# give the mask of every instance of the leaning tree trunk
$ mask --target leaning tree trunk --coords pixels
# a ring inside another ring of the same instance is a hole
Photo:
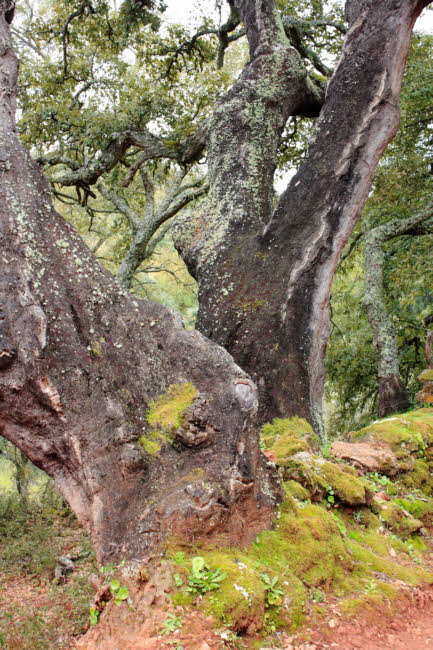
[[[131,299],[99,265],[75,231],[53,209],[47,182],[17,138],[15,130],[15,104],[18,63],[12,49],[9,27],[13,12],[9,2],[0,0],[0,317],[0,433],[20,448],[33,462],[48,473],[91,535],[100,560],[145,556],[169,535],[181,535],[190,539],[224,539],[229,542],[249,542],[260,528],[269,526],[279,489],[259,448],[256,426],[257,398],[255,386],[224,349],[195,332],[186,332],[178,315],[157,304]]]
[[[250,61],[234,87],[222,98],[210,121],[208,149],[210,194],[206,205],[192,220],[179,222],[175,234],[176,245],[199,283],[198,329],[225,347],[258,384],[262,421],[274,416],[301,415],[313,422],[318,433],[324,437],[321,413],[321,403],[325,373],[323,360],[329,332],[328,304],[334,272],[342,250],[356,222],[368,193],[378,160],[398,127],[398,100],[413,24],[428,0],[382,0],[378,2],[347,0],[346,13],[350,27],[338,65],[329,83],[325,100],[306,158],[276,205],[272,210],[274,161],[280,135],[288,115],[313,113],[319,101],[296,52],[290,48],[272,1],[232,0],[246,28],[250,49]]]

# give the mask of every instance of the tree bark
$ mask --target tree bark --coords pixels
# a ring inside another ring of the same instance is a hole
[[[209,539],[240,543],[251,541],[260,529],[269,525],[280,494],[277,480],[260,451],[257,432],[257,394],[255,386],[225,350],[196,332],[186,332],[178,314],[157,304],[132,299],[97,262],[72,227],[53,210],[48,183],[15,136],[15,108],[18,63],[12,49],[9,27],[10,6],[0,0],[0,303],[0,433],[22,450],[34,463],[50,475],[92,537],[100,561],[146,557],[169,535],[180,535],[188,539]],[[186,392],[190,397],[172,420],[165,421],[164,409],[155,417],[161,394],[169,406],[176,407],[175,396]],[[153,404],[153,420],[148,414]]]
[[[234,87],[222,98],[213,115],[209,126],[208,154],[210,191],[207,206],[189,222],[179,222],[174,236],[179,250],[199,284],[198,329],[225,347],[259,386],[261,422],[275,416],[301,415],[310,420],[321,437],[325,437],[320,411],[325,373],[323,361],[329,332],[328,306],[333,277],[342,250],[354,227],[367,196],[378,160],[397,129],[399,115],[398,100],[413,23],[428,0],[347,1],[345,10],[349,25],[342,55],[327,88],[326,97],[306,158],[273,210],[273,177],[278,141],[288,116],[315,110],[320,103],[297,53],[288,45],[272,0],[257,4],[251,0],[233,0],[247,31],[251,59]]]
[[[373,343],[378,357],[379,397],[378,414],[380,418],[392,413],[404,411],[410,407],[409,395],[400,375],[399,366],[399,356],[395,330],[387,311],[384,295],[383,275],[384,271],[384,246],[387,241],[406,234],[415,235],[425,234],[427,231],[419,227],[433,216],[433,210],[432,206],[405,219],[396,219],[377,227],[365,229],[364,256],[365,278],[365,295],[363,301],[366,308],[369,322],[373,332]]]
[[[378,361],[379,393],[378,416],[384,417],[390,414],[407,410],[410,405],[408,393],[400,375],[399,366],[399,356],[394,326],[388,314],[385,303],[383,283],[384,259],[383,242],[375,232],[376,228],[366,232],[364,249],[365,279],[365,293],[363,301],[367,311],[368,320],[373,332],[373,344],[375,348]]]

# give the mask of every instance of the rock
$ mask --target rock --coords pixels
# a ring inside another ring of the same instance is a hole
[[[364,472],[377,472],[391,475],[397,471],[397,460],[389,446],[374,444],[368,442],[352,443],[339,441],[335,441],[331,447],[332,454],[337,457],[353,464]]]
[[[66,556],[59,556],[57,559],[58,563],[54,570],[54,576],[56,580],[60,583],[66,581],[66,576],[74,570],[74,564],[70,558]]]
[[[401,506],[394,502],[382,502],[382,509],[380,515],[381,518],[390,530],[403,539],[407,539],[412,534],[422,529],[423,523],[415,518]]]

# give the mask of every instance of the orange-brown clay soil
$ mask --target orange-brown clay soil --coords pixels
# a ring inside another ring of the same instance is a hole
[[[262,648],[268,650],[283,648],[287,650],[322,650],[335,648],[341,650],[378,650],[382,649],[421,650],[425,648],[433,648],[433,587],[426,587],[422,589],[407,590],[399,601],[395,603],[395,614],[391,617],[388,610],[379,608],[373,612],[358,612],[357,616],[349,621],[339,617],[338,606],[330,607],[331,613],[321,625],[308,628],[298,635],[277,634],[258,645],[258,639],[244,638],[230,644],[230,633],[213,630],[213,622],[210,617],[206,618],[199,612],[183,613],[183,628],[168,636],[160,636],[161,625],[168,613],[157,607],[152,609],[152,616],[140,622],[132,615],[128,623],[124,618],[122,626],[115,612],[110,623],[90,631],[77,644],[80,649],[97,650],[158,650],[181,647],[185,650],[222,650],[226,648]]]
[[[422,650],[426,648],[433,648],[433,587],[426,587],[422,589],[414,589],[395,604],[394,615],[390,617],[389,612],[379,607],[376,611],[369,613],[364,619],[362,611],[358,613],[355,619],[349,621],[340,619],[337,607],[334,614],[321,628],[314,628],[306,632],[310,640],[306,642],[295,637],[289,638],[284,646],[288,650],[296,648],[304,650],[321,650],[335,648],[341,650],[378,650],[382,649],[405,650]]]

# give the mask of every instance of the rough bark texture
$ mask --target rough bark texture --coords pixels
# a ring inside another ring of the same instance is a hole
[[[399,368],[399,357],[395,331],[392,321],[388,315],[385,303],[383,283],[384,261],[383,242],[380,238],[375,236],[375,229],[366,233],[364,250],[365,268],[365,280],[366,292],[363,301],[366,307],[368,320],[373,332],[373,344],[375,348],[378,361],[379,393],[378,416],[383,417],[389,414],[407,410],[410,405],[409,397],[405,386],[401,378]]]
[[[210,122],[208,148],[210,191],[208,205],[189,222],[179,222],[176,234],[177,246],[199,284],[198,329],[229,350],[240,365],[253,376],[259,387],[262,421],[275,416],[298,414],[312,421],[318,433],[324,436],[321,414],[321,401],[325,374],[323,360],[329,332],[328,306],[333,276],[339,257],[365,202],[378,160],[399,125],[398,99],[413,23],[428,0],[384,0],[377,2],[351,0],[345,4],[349,27],[341,57],[328,86],[326,97],[307,156],[273,211],[273,179],[275,154],[282,128],[288,116],[316,108],[314,89],[296,52],[289,47],[272,1],[233,0],[247,31],[251,59],[237,83],[221,100]]]
[[[378,362],[379,393],[378,416],[382,417],[395,412],[407,410],[410,406],[408,393],[400,375],[399,364],[399,354],[394,326],[388,314],[385,301],[383,280],[384,268],[384,246],[387,241],[406,234],[426,234],[420,226],[429,220],[433,215],[433,209],[430,205],[426,210],[419,212],[406,219],[394,219],[380,226],[371,229],[367,226],[365,232],[364,257],[365,277],[365,295],[363,301],[366,308],[369,322],[373,332],[373,343],[376,350]]]
[[[100,266],[74,230],[53,209],[48,185],[15,134],[15,104],[18,63],[12,49],[5,0],[0,0],[0,316],[0,433],[20,448],[37,465],[48,473],[91,535],[100,560],[144,557],[169,535],[181,535],[189,539],[208,538],[240,543],[251,541],[258,530],[269,525],[280,490],[259,448],[256,425],[257,393],[254,384],[223,349],[197,332],[186,332],[178,315],[160,305],[131,299]],[[167,408],[174,406],[176,390],[191,394],[187,407],[173,422],[164,422],[164,410],[150,422],[149,409],[155,399],[164,394]]]

